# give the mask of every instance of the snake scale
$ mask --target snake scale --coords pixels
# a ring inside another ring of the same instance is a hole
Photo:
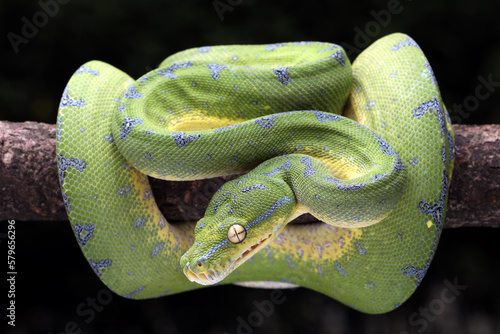
[[[127,298],[142,299],[163,296],[219,283],[234,283],[255,287],[305,287],[322,293],[365,313],[381,313],[394,309],[406,300],[420,284],[434,256],[443,225],[454,156],[453,132],[433,71],[417,43],[407,35],[396,33],[377,40],[351,63],[340,46],[331,43],[309,42],[202,47],[186,50],[168,57],[158,67],[136,80],[105,62],[91,61],[80,67],[70,79],[61,99],[57,121],[57,160],[63,199],[75,236],[92,269],[112,291]],[[173,224],[166,221],[155,203],[146,175],[167,180],[193,180],[239,173],[244,175],[223,185],[212,198],[204,218],[197,223]],[[306,224],[286,224],[307,211],[321,222]]]

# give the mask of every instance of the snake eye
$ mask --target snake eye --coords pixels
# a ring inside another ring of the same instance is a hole
[[[228,235],[228,239],[231,243],[236,244],[243,242],[247,235],[247,231],[246,231],[245,227],[239,224],[233,224],[228,230],[227,237]]]

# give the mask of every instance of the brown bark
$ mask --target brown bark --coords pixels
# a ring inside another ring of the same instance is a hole
[[[449,196],[448,206],[445,227],[482,226],[500,227],[500,125],[495,124],[491,125],[453,125],[457,150]]]
[[[56,125],[32,122],[14,123],[0,120],[0,220],[13,219],[23,221],[63,221],[67,219],[58,184],[56,163],[55,144]],[[449,197],[449,204],[444,227],[481,226],[500,227],[500,125],[488,125],[476,126],[454,125],[457,151],[453,176]],[[193,221],[201,218],[212,195],[222,184],[233,177],[225,177],[198,181],[170,182],[151,179],[152,188],[160,208],[168,221]],[[301,221],[313,221],[313,216],[302,216]]]

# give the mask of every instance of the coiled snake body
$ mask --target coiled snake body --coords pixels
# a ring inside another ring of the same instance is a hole
[[[162,296],[217,283],[243,283],[250,286],[298,285],[319,291],[363,312],[380,313],[393,309],[406,300],[419,285],[433,258],[442,228],[454,154],[453,133],[432,69],[416,42],[404,34],[394,34],[378,40],[350,64],[341,47],[334,44],[312,42],[206,47],[184,51],[167,58],[159,67],[136,80],[110,65],[94,60],[76,70],[62,96],[58,116],[57,147],[59,175],[64,202],[78,242],[94,271],[111,290],[125,297],[139,299]],[[146,175],[169,180],[192,180],[237,173],[248,173],[226,184],[214,194],[204,218],[196,224],[169,225],[156,206]],[[312,224],[286,224],[306,211],[323,221]]]

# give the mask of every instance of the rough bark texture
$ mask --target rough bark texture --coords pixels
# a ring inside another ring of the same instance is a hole
[[[500,227],[500,125],[454,125],[455,139],[457,151],[449,196],[447,213],[445,227],[478,226]]]
[[[67,219],[59,188],[56,163],[55,144],[56,125],[32,122],[16,123],[0,121],[0,220],[13,219],[23,221],[63,221]],[[500,227],[500,125],[488,125],[476,126],[454,125],[457,151],[453,176],[449,197],[449,204],[444,227],[481,226]],[[234,176],[230,177],[186,182],[170,182],[151,179],[152,188],[159,206],[167,219],[172,222],[181,221],[193,221],[201,218],[212,195],[219,187]],[[299,218],[301,222],[314,221],[313,217],[305,215]]]

